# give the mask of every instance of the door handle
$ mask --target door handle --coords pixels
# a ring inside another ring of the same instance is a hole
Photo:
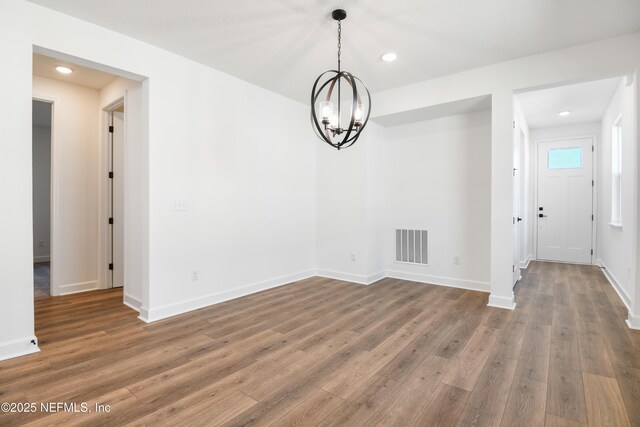
[[[517,216],[517,221],[520,222],[523,220],[522,218],[518,217]]]
[[[547,215],[541,214],[537,215],[539,216],[539,218],[547,217]]]

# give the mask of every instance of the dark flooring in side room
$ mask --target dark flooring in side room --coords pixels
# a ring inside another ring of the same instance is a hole
[[[109,413],[0,413],[0,425],[140,425],[169,426],[325,425],[354,426],[640,426],[640,333],[625,326],[626,309],[598,267],[532,262],[516,288],[517,308],[513,311],[486,307],[488,294],[386,278],[367,287],[321,277],[304,280],[150,324],[138,320],[137,313],[122,304],[122,289],[95,291],[59,297],[38,297],[35,301],[36,330],[42,352],[0,362],[0,402],[86,402],[112,405]]]
[[[41,297],[50,295],[50,262],[39,262],[34,264],[34,293],[35,297]]]

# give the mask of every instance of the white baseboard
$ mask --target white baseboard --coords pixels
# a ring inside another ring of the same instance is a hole
[[[40,350],[37,344],[37,339],[34,335],[2,343],[0,343],[0,361],[33,353],[39,352]]]
[[[596,263],[601,269],[603,273],[614,289],[622,301],[629,312],[631,312],[631,300],[629,296],[626,292],[620,285],[615,277],[607,267],[602,259],[597,259]]]
[[[89,281],[87,282],[83,282],[79,283],[69,284],[59,286],[57,295],[66,295],[83,292],[100,289],[99,288],[97,281]]]
[[[34,256],[34,263],[45,262],[49,262],[50,260],[50,256],[48,255],[45,255],[41,256]]]
[[[634,315],[629,311],[627,320],[626,321],[627,324],[630,329],[639,330],[640,330],[640,316]]]
[[[499,296],[490,293],[489,297],[489,301],[487,305],[490,307],[500,308],[505,309],[514,310],[516,306],[515,298],[512,293],[511,297]]]
[[[385,271],[381,271],[372,275],[367,276],[367,284],[372,284],[376,282],[385,278],[386,276]]]
[[[524,262],[520,262],[520,268],[523,269],[527,269],[532,259],[532,257],[530,254]]]
[[[368,285],[386,277],[384,270],[369,276],[349,273],[335,271],[322,269],[315,270],[315,275],[318,276],[332,279],[345,281],[364,285]]]
[[[124,293],[123,303],[134,310],[140,312],[140,309],[142,305],[142,302],[132,296],[128,294]]]
[[[387,277],[441,286],[445,286],[488,293],[490,288],[490,283],[463,279],[459,279],[415,273],[392,270],[384,270],[369,276],[322,269],[310,270],[265,281],[255,284],[245,286],[234,289],[162,306],[149,308],[142,305],[140,301],[125,294],[124,304],[140,312],[139,319],[149,323],[230,300],[290,283],[316,276],[329,278],[364,285],[368,285]],[[515,305],[512,298],[510,307],[504,300],[492,306],[514,309]]]
[[[219,303],[280,286],[297,281],[312,277],[316,274],[314,270],[306,271],[276,278],[226,291],[207,295],[196,298],[162,306],[149,308],[141,306],[139,310],[140,313],[139,318],[145,322],[149,323]]]
[[[416,273],[394,270],[385,270],[385,277],[436,285],[463,289],[468,290],[484,292],[489,292],[490,287],[490,283],[486,282],[476,281],[439,276]]]

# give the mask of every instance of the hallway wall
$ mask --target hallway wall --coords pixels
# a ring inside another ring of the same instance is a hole
[[[52,240],[52,295],[59,295],[98,288],[98,211],[99,91],[38,76],[33,76],[33,93],[36,98],[53,100],[52,147],[52,155],[54,175],[53,189],[52,220],[53,233]]]
[[[637,214],[636,209],[636,181],[637,167],[636,163],[637,141],[635,118],[635,100],[636,82],[628,86],[623,78],[602,120],[598,130],[600,134],[600,145],[598,155],[598,200],[597,213],[599,218],[597,236],[598,246],[597,255],[599,264],[605,268],[605,273],[613,283],[626,306],[631,307],[635,292],[637,268],[635,264],[635,243]],[[612,126],[620,116],[622,120],[622,226],[611,225],[612,199]]]

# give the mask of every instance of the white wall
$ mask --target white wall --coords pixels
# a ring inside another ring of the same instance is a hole
[[[33,160],[32,164],[33,172],[33,246],[34,262],[40,262],[49,261],[50,251],[50,209],[51,165],[51,128],[42,126],[33,126],[32,131],[32,144]]]
[[[637,139],[635,125],[635,84],[627,86],[624,78],[614,96],[597,130],[600,134],[600,144],[598,152],[598,201],[597,212],[598,216],[597,247],[598,262],[602,265],[627,307],[631,307],[635,290],[635,250],[636,214],[635,206],[636,156],[635,158]],[[611,226],[612,186],[612,145],[612,126],[618,117],[622,117],[622,227]]]
[[[33,96],[40,99],[53,100],[52,138],[53,191],[52,216],[52,250],[51,289],[52,295],[59,295],[98,288],[98,209],[99,91],[92,89],[70,84],[33,75]]]
[[[439,284],[489,291],[490,269],[490,170],[491,114],[489,110],[474,113],[452,116],[399,126],[384,128],[381,143],[376,144],[378,160],[371,185],[375,190],[384,258],[384,267],[388,276]],[[429,266],[424,266],[395,263],[395,228],[415,228],[429,230]],[[453,256],[459,256],[461,261],[458,266],[453,263]]]
[[[319,141],[315,142],[316,146],[317,188],[316,237],[316,266],[320,275],[361,283],[369,283],[377,271],[371,271],[370,262],[371,237],[369,231],[372,226],[372,211],[368,208],[371,198],[368,192],[367,174],[371,167],[367,162],[373,139],[374,127],[370,124],[355,145],[348,149],[339,151]]]
[[[30,28],[31,22],[27,4],[20,1],[3,1],[0,6],[0,57],[10,59],[11,66],[0,67],[0,88],[4,102],[0,103],[0,118],[3,136],[0,146],[0,193],[3,197],[0,226],[0,294],[0,360],[38,351],[34,331],[33,290],[32,188],[31,87],[32,60]]]
[[[148,175],[148,226],[148,262],[141,261],[142,287],[141,318],[150,321],[312,275],[315,264],[315,139],[309,128],[308,107],[174,54],[94,25],[30,4],[28,8],[33,24],[32,42],[35,46],[90,61],[88,65],[105,64],[110,71],[123,76],[143,76],[148,98],[148,125],[143,136],[148,142],[148,165],[140,163],[141,173]],[[190,205],[188,211],[171,211],[173,200],[186,200]],[[196,268],[200,273],[199,281],[191,281],[191,273]],[[128,49],[112,49],[125,44]]]

